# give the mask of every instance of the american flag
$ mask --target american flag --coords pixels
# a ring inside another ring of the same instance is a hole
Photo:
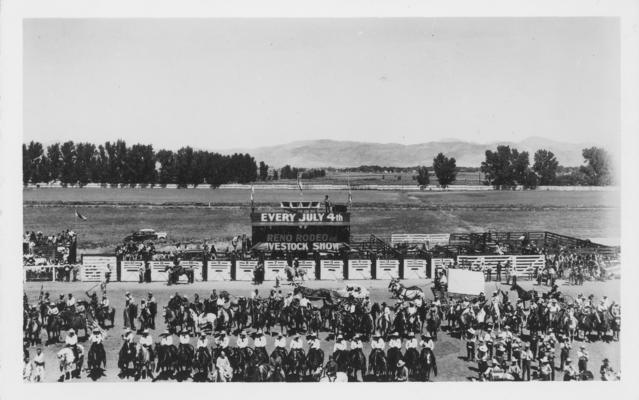
[[[299,187],[300,192],[303,192],[302,182],[301,181],[301,174],[298,174],[297,181],[298,189]]]

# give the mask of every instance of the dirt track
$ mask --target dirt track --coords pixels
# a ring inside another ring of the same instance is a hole
[[[106,376],[100,378],[99,382],[121,382],[117,375],[117,354],[121,344],[120,336],[123,330],[122,312],[125,291],[129,290],[138,301],[150,291],[155,295],[160,309],[167,303],[169,296],[177,291],[192,298],[194,293],[199,293],[201,297],[207,296],[212,289],[225,290],[236,296],[248,296],[255,287],[248,282],[197,282],[191,285],[183,285],[168,287],[163,283],[140,284],[115,282],[108,285],[108,293],[111,303],[116,309],[115,329],[109,329],[109,335],[105,341],[105,346],[107,353],[107,367]],[[476,363],[469,363],[464,360],[466,346],[459,340],[451,337],[445,333],[441,333],[435,347],[439,373],[435,381],[466,381],[476,376]],[[604,295],[618,302],[620,280],[605,282],[586,282],[583,286],[575,287],[559,283],[561,291],[575,297],[580,293],[587,296],[592,293],[597,299]],[[605,343],[599,342],[586,344],[591,356],[588,368],[595,373],[595,379],[599,379],[597,374],[602,359],[607,357],[614,369],[618,370],[620,363],[620,347],[618,342]],[[71,283],[49,282],[44,285],[45,291],[49,291],[52,298],[57,298],[59,294],[73,293],[77,299],[85,298],[84,291],[92,287],[94,283]],[[392,301],[387,290],[388,281],[350,281],[369,289],[372,300],[377,302]],[[55,355],[62,345],[44,346],[46,365],[45,382],[55,382],[59,376],[57,361]],[[23,287],[32,302],[37,299],[41,282],[26,282]],[[348,281],[317,281],[307,283],[312,287],[342,288]],[[423,288],[428,297],[432,297],[430,290],[430,281],[403,281],[407,285],[418,285]],[[321,333],[322,347],[327,357],[332,351],[333,342],[325,341],[326,333]],[[153,339],[158,341],[158,335],[164,328],[164,323],[160,317],[157,321],[157,330],[152,332]],[[259,289],[261,295],[266,296],[274,282],[266,282]],[[489,282],[485,284],[487,295],[495,290],[495,282]],[[267,338],[267,350],[272,352],[274,339]],[[521,285],[526,289],[533,288],[532,283],[521,281]],[[575,342],[570,356],[575,356],[579,342]],[[370,349],[369,343],[364,343],[364,351],[367,356]],[[84,372],[81,379],[75,379],[76,382],[89,380]],[[282,288],[284,293],[292,289],[285,284]],[[510,292],[511,302],[516,299],[514,292]],[[539,288],[535,286],[535,290],[546,291],[546,287]],[[30,354],[35,355],[35,347],[31,347]],[[82,343],[88,352],[88,343]],[[46,333],[42,332],[42,338],[46,339]],[[557,373],[557,380],[561,379],[561,374]],[[507,285],[501,285],[503,290],[507,289]],[[231,346],[236,342],[232,338]]]

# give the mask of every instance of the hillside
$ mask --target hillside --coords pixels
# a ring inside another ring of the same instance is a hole
[[[484,159],[485,150],[494,149],[500,144],[509,145],[521,151],[529,151],[532,165],[534,152],[541,148],[553,151],[562,166],[578,166],[582,164],[582,149],[594,145],[586,143],[566,143],[538,137],[531,137],[518,143],[508,142],[499,142],[484,144],[454,140],[430,142],[412,145],[406,145],[394,143],[373,143],[326,140],[314,140],[298,141],[281,145],[248,149],[236,149],[220,151],[226,154],[237,152],[248,152],[258,161],[264,161],[270,166],[281,167],[287,164],[298,167],[312,168],[319,167],[353,167],[363,165],[372,165],[406,167],[420,165],[430,165],[434,157],[440,152],[456,158],[458,166],[478,167]]]

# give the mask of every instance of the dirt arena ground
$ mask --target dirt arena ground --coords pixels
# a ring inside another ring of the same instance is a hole
[[[124,302],[124,293],[128,290],[138,300],[151,291],[157,299],[159,308],[166,304],[170,295],[176,292],[191,297],[198,292],[201,298],[207,296],[212,289],[225,290],[235,296],[248,296],[255,286],[247,282],[232,281],[228,282],[197,282],[191,285],[168,286],[159,282],[144,284],[114,282],[108,285],[108,295],[112,305],[116,308],[115,328],[109,330],[105,345],[107,353],[107,373],[98,382],[121,382],[117,375],[117,354],[122,342],[120,336],[123,331],[122,311]],[[435,346],[439,375],[433,380],[440,381],[467,381],[477,376],[476,363],[465,362],[465,343],[442,332]],[[559,281],[560,290],[574,297],[581,293],[585,295],[594,294],[597,300],[606,294],[612,300],[619,301],[620,280],[613,280],[605,282],[587,282],[582,286],[572,286]],[[618,371],[620,363],[620,346],[618,342],[585,343],[590,354],[589,368],[599,380],[598,371],[603,358],[608,358],[613,368]],[[57,298],[59,294],[73,293],[77,299],[85,298],[85,291],[95,284],[78,282],[74,283],[49,282],[44,284],[44,290],[50,292],[52,298]],[[45,382],[55,382],[59,376],[57,361],[55,355],[62,345],[43,346],[46,362]],[[349,281],[363,286],[368,289],[374,302],[391,301],[387,288],[388,281]],[[41,282],[25,282],[24,288],[31,301],[36,301],[41,287]],[[342,288],[348,281],[314,281],[307,284],[312,287]],[[403,281],[407,285],[417,285],[423,288],[428,297],[432,298],[429,279],[417,281]],[[325,341],[327,333],[323,332],[320,337],[327,358],[332,351],[333,341]],[[155,342],[158,340],[158,335],[165,327],[163,321],[160,317],[157,321],[157,330],[151,332]],[[266,296],[273,286],[273,282],[266,282],[258,288],[261,295]],[[531,282],[521,281],[520,284],[527,289],[534,288],[540,291],[548,291],[547,287],[534,286]],[[495,282],[488,282],[485,286],[488,295],[494,291],[496,286]],[[570,356],[574,359],[580,342],[575,342]],[[273,349],[274,338],[267,338],[269,354]],[[291,292],[291,286],[282,285],[283,293]],[[74,382],[89,381],[84,372],[81,379],[75,379]],[[364,351],[367,356],[370,349],[370,344],[364,343]],[[514,292],[509,292],[511,301],[517,300]],[[30,347],[30,353],[34,356],[36,347]],[[88,343],[81,342],[85,347],[88,353]],[[509,286],[501,285],[502,290],[507,290]],[[556,377],[559,381],[562,375],[558,372]],[[42,332],[42,338],[46,339],[46,333]],[[236,343],[233,337],[231,345]],[[557,364],[559,359],[557,352]]]

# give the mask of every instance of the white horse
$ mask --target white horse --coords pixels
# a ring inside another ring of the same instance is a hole
[[[78,344],[77,346],[78,350],[78,358],[76,359],[72,349],[69,347],[64,347],[57,353],[57,357],[59,361],[59,367],[61,372],[60,381],[63,381],[72,378],[75,371],[79,374],[81,369],[82,365],[84,350],[82,346]]]

